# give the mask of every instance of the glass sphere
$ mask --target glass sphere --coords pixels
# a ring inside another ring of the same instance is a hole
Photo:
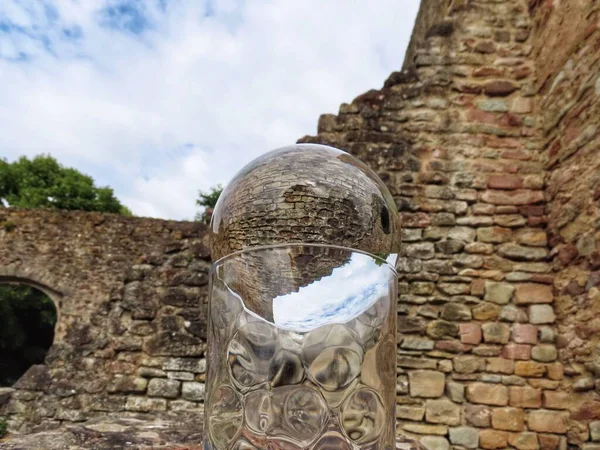
[[[231,253],[256,246],[292,243],[317,243],[357,249],[380,256],[394,264],[399,250],[401,229],[400,220],[393,198],[380,178],[368,167],[352,155],[329,146],[310,144],[297,144],[270,152],[254,160],[240,171],[223,191],[212,215],[212,256],[215,261]]]

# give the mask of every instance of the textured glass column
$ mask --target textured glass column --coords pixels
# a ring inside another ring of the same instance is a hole
[[[393,449],[395,436],[396,274],[393,266],[376,256],[347,248],[323,245],[292,244],[258,247],[231,254],[216,262],[211,275],[211,292],[208,329],[209,335],[205,449]]]
[[[401,227],[394,199],[380,178],[369,167],[348,153],[328,146],[300,144],[266,153],[243,168],[225,188],[214,210],[211,225],[211,254],[216,262],[212,270],[208,333],[208,366],[204,432],[206,449],[393,449],[394,445],[396,362],[396,275],[394,268],[399,251]]]

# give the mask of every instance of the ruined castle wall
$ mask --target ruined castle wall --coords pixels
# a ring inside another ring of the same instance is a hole
[[[390,188],[403,220],[403,253],[400,266],[397,366],[397,420],[399,433],[418,439],[431,449],[467,448],[531,450],[577,448],[596,450],[600,442],[599,354],[600,266],[599,239],[600,159],[598,155],[600,43],[597,2],[587,0],[425,0],[422,5],[403,71],[392,74],[381,89],[369,91],[319,119],[318,134],[299,140],[332,145],[353,153],[373,168]],[[57,301],[61,315],[56,341],[45,366],[34,367],[23,379],[8,406],[14,420],[78,420],[107,412],[200,410],[204,364],[205,312],[197,300],[206,298],[206,273],[208,266],[205,231],[200,225],[76,213],[0,211],[0,281],[22,279],[43,287]]]
[[[539,118],[544,128],[539,154],[549,174],[547,192],[548,231],[553,267],[556,271],[555,287],[556,297],[555,307],[558,324],[557,347],[567,375],[562,387],[570,392],[567,405],[573,419],[569,440],[577,444],[588,439],[599,440],[600,418],[600,383],[600,265],[600,58],[599,3],[591,0],[571,0],[561,2],[553,1],[533,2],[531,11],[535,26],[532,55],[538,71],[537,84],[539,91]]]
[[[24,430],[42,421],[48,426],[56,423],[78,421],[109,412],[154,412],[201,408],[204,389],[202,384],[205,368],[206,308],[209,261],[206,227],[200,224],[115,216],[109,214],[1,209],[0,214],[0,282],[20,282],[40,288],[52,296],[58,311],[55,340],[47,356],[45,365],[33,366],[15,385],[16,390],[2,412],[9,415],[12,428]]]
[[[437,2],[443,18],[424,33],[416,28],[418,35],[408,56],[407,70],[391,75],[382,89],[370,91],[341,107],[338,114],[321,116],[318,136],[302,138],[303,142],[324,142],[350,151],[374,167],[391,189],[403,220],[403,257],[400,270],[397,406],[398,432],[419,439],[430,448],[483,448],[556,449],[583,442],[580,436],[571,436],[567,394],[563,391],[564,365],[557,359],[553,275],[546,231],[545,188],[546,170],[539,150],[543,137],[536,99],[537,89],[532,53],[534,38],[527,0],[467,0],[453,3]]]

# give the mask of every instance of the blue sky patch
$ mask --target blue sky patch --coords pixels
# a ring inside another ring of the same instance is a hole
[[[151,24],[145,15],[143,4],[139,1],[123,1],[107,7],[100,11],[100,26],[122,31],[126,31],[135,34],[140,34],[149,28],[151,28]]]

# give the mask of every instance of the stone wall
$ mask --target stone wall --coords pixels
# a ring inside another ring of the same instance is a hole
[[[600,83],[599,5],[593,0],[424,0],[403,71],[392,74],[381,89],[369,91],[319,119],[318,134],[299,140],[332,145],[349,151],[371,166],[389,186],[402,217],[404,246],[400,267],[397,367],[397,420],[399,433],[416,438],[431,449],[467,448],[535,450],[539,449],[600,448],[600,318],[600,203],[600,159],[597,154]],[[209,258],[204,230],[201,225],[115,217],[95,214],[0,211],[0,281],[21,280],[42,288],[56,300],[60,314],[57,336],[46,366],[33,367],[21,380],[7,407],[14,423],[73,421],[108,412],[201,410],[204,359],[206,276]]]
[[[536,2],[531,5],[537,32],[533,41],[533,57],[538,70],[539,109],[543,132],[540,149],[542,161],[549,173],[547,189],[548,234],[553,266],[556,276],[554,284],[556,296],[555,307],[558,325],[557,347],[567,375],[562,386],[568,393],[562,406],[569,409],[572,418],[569,441],[577,446],[589,439],[600,440],[600,344],[600,157],[598,151],[600,144],[600,58],[599,3],[589,0],[571,0],[567,2]]]
[[[397,408],[398,431],[420,440],[430,448],[485,448],[552,449],[579,446],[590,439],[588,425],[570,411],[571,357],[557,348],[566,336],[557,336],[556,317],[573,322],[572,310],[561,314],[561,302],[555,312],[554,265],[546,224],[564,216],[561,208],[546,203],[546,190],[550,194],[555,175],[546,184],[549,174],[545,154],[548,106],[537,90],[543,88],[535,69],[552,74],[556,69],[545,55],[553,55],[559,65],[561,58],[542,44],[548,34],[557,42],[569,41],[569,29],[558,39],[562,18],[553,18],[554,29],[546,30],[540,21],[536,6],[524,0],[468,0],[449,2],[423,2],[404,72],[392,74],[381,89],[369,91],[340,108],[339,114],[321,116],[317,136],[303,138],[301,142],[322,142],[349,150],[375,168],[391,189],[403,219],[403,257],[400,276]],[[589,3],[579,9],[587,14],[592,9]],[[585,170],[594,171],[589,161]]]
[[[180,410],[195,411],[201,420],[204,388],[207,284],[210,264],[206,230],[202,224],[132,218],[92,213],[6,210],[0,211],[0,282],[20,282],[40,288],[54,300],[58,311],[55,340],[46,358],[46,365],[33,366],[15,385],[16,390],[3,409],[10,419],[12,429],[24,431],[41,422],[47,427],[63,422],[75,422],[112,412],[176,412]]]

